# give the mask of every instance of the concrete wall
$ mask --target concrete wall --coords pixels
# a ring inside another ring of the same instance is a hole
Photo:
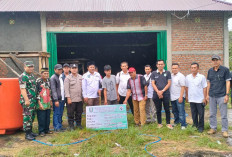
[[[0,51],[40,51],[42,50],[41,41],[41,30],[40,17],[39,13],[0,13]],[[9,24],[9,23],[10,18],[11,19],[15,20],[15,24]]]

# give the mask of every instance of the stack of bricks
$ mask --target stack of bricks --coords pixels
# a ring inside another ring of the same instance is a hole
[[[0,78],[7,78],[8,70],[5,64],[0,61]],[[3,60],[5,60],[4,58]]]

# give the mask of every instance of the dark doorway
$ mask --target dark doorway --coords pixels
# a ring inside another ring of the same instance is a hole
[[[132,33],[57,33],[57,44],[58,62],[62,63],[67,62],[71,63],[72,61],[77,60],[83,61],[85,65],[88,60],[94,61],[98,67],[100,73],[104,76],[103,69],[104,65],[108,64],[112,66],[112,74],[115,74],[120,71],[120,63],[123,61],[127,61],[130,68],[131,66],[136,67],[137,73],[144,74],[144,66],[149,63],[154,69],[157,58],[157,33],[153,32],[134,32]],[[86,71],[86,65],[85,68]]]

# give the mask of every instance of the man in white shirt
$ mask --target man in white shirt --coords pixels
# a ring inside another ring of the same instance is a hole
[[[101,96],[101,88],[102,80],[100,74],[97,72],[95,72],[95,63],[93,62],[88,62],[87,65],[88,72],[83,75],[82,86],[82,93],[84,98],[84,102],[89,106],[99,105],[99,96]]]
[[[185,109],[185,76],[181,73],[178,71],[180,70],[179,65],[178,63],[173,63],[172,66],[172,71],[171,78],[172,76],[172,81],[170,89],[171,102],[172,106],[172,112],[174,115],[174,123],[177,124],[181,123],[181,128],[182,130],[186,128],[186,124]]]
[[[204,117],[205,105],[207,105],[206,97],[207,93],[207,83],[206,79],[204,75],[198,73],[199,69],[199,64],[195,62],[194,61],[191,65],[191,70],[192,74],[187,75],[186,78],[186,101],[190,102],[191,111],[192,115],[193,122],[193,126],[197,127],[199,132],[202,133],[204,129]],[[198,118],[199,116],[199,120]]]
[[[118,73],[117,72],[116,79],[116,83],[117,91],[119,96],[118,100],[119,98],[119,104],[123,104],[124,101],[126,97],[127,89],[127,84],[128,80],[130,77],[129,73],[128,72],[128,64],[127,62],[123,62],[122,61],[121,66],[122,71]],[[130,96],[127,102],[128,102],[129,105],[132,113],[134,115],[133,103],[132,102],[132,97]]]
[[[146,108],[145,106],[147,121],[146,119],[146,123],[154,123],[156,120],[156,108],[154,103],[152,99],[154,90],[152,86],[151,79],[151,73],[152,69],[150,65],[146,65],[145,68],[145,73],[144,77],[148,85],[148,94],[147,96],[148,98],[146,102]]]

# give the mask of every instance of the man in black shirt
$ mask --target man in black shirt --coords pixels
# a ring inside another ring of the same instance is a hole
[[[230,81],[231,79],[229,69],[223,66],[221,66],[221,60],[220,56],[216,55],[212,56],[213,67],[209,69],[207,77],[208,84],[207,93],[207,101],[209,102],[210,112],[210,125],[211,129],[208,132],[208,134],[215,134],[217,129],[217,105],[219,105],[220,115],[221,113],[222,125],[222,129],[223,137],[228,137],[228,127],[227,108],[227,104],[229,99]]]
[[[169,129],[173,129],[172,125],[170,123],[170,114],[169,105],[170,97],[170,93],[169,89],[171,84],[171,74],[169,71],[165,71],[164,68],[165,65],[164,60],[158,60],[156,64],[157,68],[157,70],[153,72],[152,73],[151,75],[152,85],[154,89],[153,98],[157,111],[158,128],[161,128],[162,126],[162,119],[161,114],[162,104],[163,104],[166,116],[166,121],[167,125],[166,125]]]

